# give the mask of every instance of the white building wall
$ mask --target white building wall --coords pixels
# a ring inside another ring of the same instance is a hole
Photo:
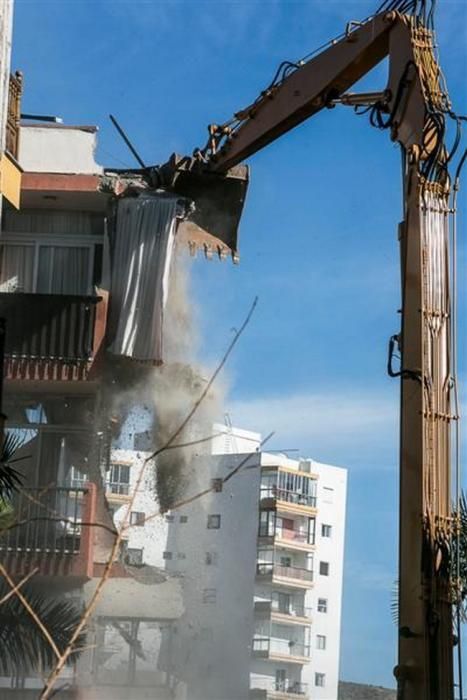
[[[143,549],[143,564],[164,568],[166,563],[162,555],[166,549],[169,525],[165,515],[159,514],[159,508],[154,483],[154,466],[152,461],[144,468],[144,461],[151,453],[125,449],[113,449],[111,455],[111,463],[130,464],[130,495],[135,492],[140,472],[144,469],[142,480],[137,490],[131,511],[145,513],[145,523],[140,526],[135,525],[130,527],[125,537],[129,549]],[[114,511],[114,521],[117,526],[121,524],[128,508],[126,500],[119,502],[114,499],[110,501]]]
[[[249,668],[253,627],[253,608],[256,555],[256,534],[258,526],[259,455],[249,453],[245,455],[222,455],[200,458],[193,463],[187,496],[198,493],[210,486],[212,478],[223,479],[244,462],[242,469],[223,485],[222,491],[210,493],[173,513],[174,520],[169,529],[167,570],[179,572],[183,578],[185,614],[172,641],[173,658],[177,666],[171,670],[175,676],[183,678],[187,684],[187,697],[191,700],[247,700],[249,692]],[[208,527],[213,516],[220,516],[219,527]]]
[[[39,126],[35,125],[21,126],[19,154],[18,160],[24,171],[31,172],[71,174],[101,174],[104,168],[95,162],[96,138],[97,127],[74,127],[57,124]]]
[[[236,427],[231,427],[225,424],[217,423],[213,423],[213,435],[215,436],[210,443],[210,453],[214,455],[239,454],[246,454],[258,451],[261,441],[261,437],[260,433],[240,429]]]
[[[310,592],[309,598],[313,613],[311,663],[303,670],[303,678],[309,685],[310,695],[313,700],[337,700],[339,671],[340,635],[344,554],[347,473],[344,469],[312,461],[311,469],[318,475],[316,544],[314,589]],[[320,574],[320,562],[329,563],[329,576]],[[318,611],[318,599],[327,600],[327,613]],[[326,638],[326,650],[318,649],[318,636]],[[316,674],[324,674],[324,687],[316,686]],[[323,536],[322,525],[327,525],[331,527],[330,537]]]

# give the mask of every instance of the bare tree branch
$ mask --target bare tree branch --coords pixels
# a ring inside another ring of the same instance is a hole
[[[73,650],[73,646],[87,623],[95,608],[102,590],[110,575],[112,567],[118,555],[123,535],[130,517],[131,511],[148,463],[158,455],[171,446],[184,429],[196,412],[208,393],[249,322],[257,305],[258,298],[256,297],[243,323],[229,345],[221,361],[207,383],[204,389],[185,418],[164,445],[149,456],[144,461],[139,474],[130,501],[128,505],[121,526],[115,539],[102,575],[78,625],[75,630],[66,649],[58,657],[55,667],[50,674],[40,696],[40,700],[48,700],[53,692],[53,688],[66,662]],[[212,489],[208,489],[203,495]]]
[[[28,581],[39,571],[39,567],[35,567],[32,571],[27,574],[21,581],[14,585],[10,592],[4,595],[0,600],[0,605],[4,603],[19,591],[20,588]]]
[[[214,491],[214,486],[210,486],[210,487],[190,497],[188,497],[174,504],[171,508],[172,511],[196,501],[209,493]],[[250,458],[256,454],[257,454],[258,450],[256,450],[246,455],[246,456],[232,472],[222,479],[222,483],[225,483],[242,470],[242,468],[246,466]],[[145,523],[162,515],[160,510],[145,517]],[[272,437],[276,433],[272,432],[260,442],[258,447],[263,447]]]

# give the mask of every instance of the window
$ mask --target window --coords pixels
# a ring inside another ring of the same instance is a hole
[[[321,527],[321,536],[324,538],[331,538],[332,526],[328,524],[322,524]]]
[[[320,561],[319,570],[320,575],[325,576],[329,576],[329,564],[328,562]]]
[[[308,521],[308,543],[311,544],[315,544],[316,534],[316,519],[314,518],[309,518]]]
[[[217,592],[215,588],[205,588],[207,589],[203,589],[202,600],[203,603],[216,603],[217,596]]]
[[[317,635],[316,638],[316,648],[320,650],[325,650],[326,648],[326,636],[322,635]]]
[[[278,596],[278,612],[285,614],[290,614],[291,604],[291,598],[290,594],[279,592],[277,598]]]
[[[175,519],[173,515],[166,515],[165,518],[166,522],[174,522],[174,518]]]
[[[206,552],[206,554],[205,561],[206,565],[217,565],[218,561],[218,554],[215,552]]]
[[[258,537],[270,537],[274,536],[275,532],[276,524],[276,516],[275,511],[261,510],[260,513]]]
[[[215,515],[208,515],[207,526],[208,529],[219,529],[220,527],[221,519],[221,515],[217,514],[213,514]]]
[[[284,669],[276,669],[275,676],[275,690],[278,691],[287,692],[287,671]]]
[[[328,602],[327,599],[321,598],[318,599],[317,608],[318,612],[323,613],[327,613],[328,606]]]
[[[126,551],[124,560],[126,564],[133,566],[139,566],[143,565],[143,549],[132,548],[128,548]]]
[[[129,495],[130,479],[130,467],[131,466],[117,463],[111,463],[110,467],[110,471],[107,478],[107,491],[112,494],[123,495]]]
[[[180,553],[177,553],[177,559],[181,560],[185,560],[186,558],[186,554],[182,552],[178,552]]]
[[[67,485],[71,488],[83,488],[88,479],[87,475],[83,473],[73,466],[72,465],[70,471],[67,477]]]
[[[164,551],[163,554],[163,559],[166,560],[172,560],[173,556],[173,553],[170,551]]]
[[[144,512],[132,511],[130,517],[130,523],[131,525],[140,526],[144,526],[145,522],[145,514]]]
[[[266,487],[263,492],[263,498],[269,497],[273,497],[279,500],[306,505],[312,507],[316,507],[316,480],[298,473],[294,474],[289,472],[284,472],[280,471],[278,475],[277,486],[270,482],[268,485],[270,488],[269,493]]]
[[[181,515],[180,518],[180,523],[187,523],[188,521],[188,516],[184,515]]]
[[[321,673],[315,673],[315,686],[320,687],[325,687],[325,674]]]
[[[217,492],[222,492],[223,488],[223,480],[220,478],[213,478],[215,479],[211,479],[211,487],[212,491]]]
[[[94,246],[89,244],[81,244],[76,241],[70,240],[75,245],[57,245],[52,238],[40,240],[36,238],[17,235],[14,241],[5,241],[0,247],[1,270],[0,281],[0,292],[23,292],[30,293],[84,295],[92,293],[92,285],[94,254]]]

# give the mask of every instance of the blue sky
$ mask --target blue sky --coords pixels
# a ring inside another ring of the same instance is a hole
[[[349,485],[341,678],[390,685],[395,657],[395,629],[390,616],[391,589],[396,576],[398,420],[398,385],[385,374],[388,337],[399,330],[399,268],[396,229],[401,210],[399,151],[385,131],[380,133],[346,107],[323,112],[251,159],[251,184],[240,235],[241,265],[196,260],[193,264],[193,288],[202,329],[202,355],[213,363],[220,355],[257,294],[260,305],[230,365],[228,410],[235,425],[276,433],[274,448],[299,448],[303,455],[349,467]],[[100,128],[99,162],[119,167],[135,164],[108,121],[109,111],[117,116],[148,163],[164,162],[173,151],[188,153],[205,142],[207,123],[222,121],[255,98],[283,59],[296,60],[342,31],[347,21],[366,17],[379,3],[371,0],[249,1],[174,1],[64,0],[60,2],[16,0],[14,66],[25,71],[24,111],[60,115],[69,124],[97,124]],[[467,113],[467,5],[463,0],[438,2],[437,27],[442,62],[457,112]],[[465,237],[461,237],[461,318],[466,308]],[[377,68],[364,84],[377,90],[385,87],[385,66]],[[460,324],[461,374],[465,376],[466,325]],[[460,232],[465,231],[465,207],[459,215]]]

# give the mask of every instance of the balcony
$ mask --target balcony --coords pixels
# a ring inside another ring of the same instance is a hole
[[[266,659],[274,661],[285,661],[291,663],[303,664],[310,662],[310,646],[291,640],[282,639],[273,637],[258,637],[253,638],[252,655],[256,658]]]
[[[13,496],[12,501],[0,515],[0,560],[12,576],[24,576],[37,567],[39,576],[72,576],[85,579],[92,577],[93,558],[92,553],[92,527],[81,523],[89,523],[95,521],[96,507],[96,487],[92,484],[86,484],[86,488],[23,488]]]
[[[308,685],[300,682],[291,680],[277,681],[266,679],[257,679],[252,682],[249,696],[251,700],[308,700],[309,696],[308,691]]]
[[[311,608],[305,606],[301,603],[290,601],[288,605],[280,605],[276,602],[270,601],[255,601],[254,611],[257,618],[267,619],[273,622],[288,624],[293,624],[309,626],[311,623]]]
[[[267,509],[274,508],[279,511],[301,514],[312,514],[316,513],[317,501],[316,495],[306,494],[296,491],[290,490],[273,485],[261,486],[260,493],[260,507]]]
[[[276,527],[273,535],[268,534],[268,528],[260,526],[258,536],[260,540],[260,545],[275,545],[294,550],[303,551],[314,551],[315,539],[314,532],[309,533],[302,529],[294,528]]]
[[[313,587],[313,571],[305,568],[290,566],[286,566],[275,563],[265,562],[267,563],[257,563],[256,577],[259,582],[282,584],[288,587],[309,588]]]
[[[6,321],[4,375],[9,379],[34,380],[83,380],[87,378],[91,363],[104,331],[96,321],[98,304],[101,297],[17,293],[0,293],[0,316]]]

